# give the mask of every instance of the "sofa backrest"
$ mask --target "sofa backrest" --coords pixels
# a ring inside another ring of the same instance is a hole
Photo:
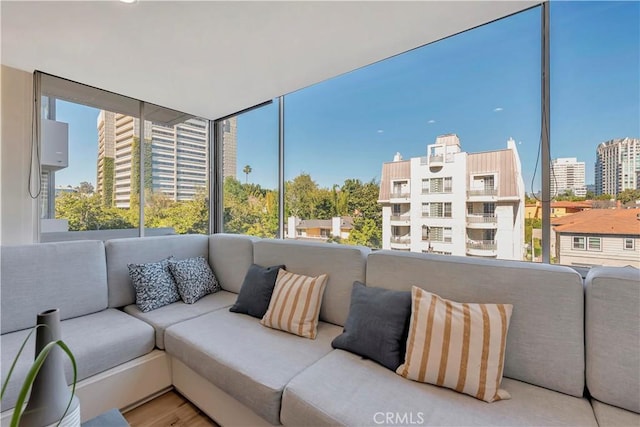
[[[0,251],[1,315],[1,334],[36,326],[36,314],[48,309],[58,308],[62,320],[101,311],[107,308],[107,282],[104,244],[100,241],[75,241],[71,242],[50,243],[2,247]]]
[[[222,289],[236,293],[240,292],[246,274],[253,261],[253,243],[261,239],[250,236],[218,233],[220,234],[214,234],[209,237],[209,262],[222,288]]]
[[[409,290],[414,285],[453,301],[473,303],[503,303],[514,304],[507,339],[504,372],[504,376],[576,396],[582,396],[584,389],[584,357],[583,286],[581,276],[574,270],[562,266],[511,261],[487,260],[475,258],[379,251],[369,255],[367,263],[367,285],[399,290]]]
[[[621,268],[597,267],[590,270],[585,280],[585,311],[586,375],[587,388],[592,396],[599,401],[640,413],[640,270],[630,267]]]
[[[208,260],[208,235],[181,235],[135,238],[112,239],[105,242],[109,307],[121,307],[135,303],[135,292],[128,271],[128,264],[139,264],[159,261],[170,256],[180,259],[201,256]]]
[[[353,281],[365,282],[366,258],[370,250],[364,247],[290,240],[265,239],[254,243],[254,262],[262,266],[270,266],[284,264],[287,270],[294,273],[315,276],[327,273],[328,277],[320,313],[320,320],[343,326],[348,315]]]

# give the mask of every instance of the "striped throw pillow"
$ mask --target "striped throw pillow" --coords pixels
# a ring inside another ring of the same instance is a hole
[[[315,339],[317,332],[317,327],[320,308],[327,278],[326,273],[316,277],[312,277],[296,274],[280,269],[276,281],[273,293],[267,311],[261,320],[261,324],[268,327],[285,331],[307,338]]]
[[[487,402],[510,399],[509,393],[499,388],[502,379],[507,332],[513,306],[509,304],[473,304],[452,302],[414,286],[412,290],[412,311],[404,365],[400,365],[395,372],[408,379],[449,388]]]

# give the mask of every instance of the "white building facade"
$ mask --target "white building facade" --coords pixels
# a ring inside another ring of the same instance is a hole
[[[379,201],[382,205],[383,224],[382,229],[383,249],[465,256],[473,256],[522,260],[524,252],[524,186],[521,175],[520,162],[514,140],[509,140],[507,149],[482,153],[467,153],[461,150],[460,141],[455,134],[439,136],[435,143],[427,146],[427,156],[402,160],[398,153],[393,162],[383,164]]]
[[[582,197],[586,196],[587,191],[585,181],[585,163],[577,161],[577,158],[558,158],[551,161],[551,193],[552,197],[571,191],[575,196]]]
[[[597,147],[595,168],[596,190],[596,195],[607,194],[614,196],[627,189],[635,189],[640,188],[638,180],[640,176],[640,139],[627,137],[622,139],[615,139],[601,143]]]

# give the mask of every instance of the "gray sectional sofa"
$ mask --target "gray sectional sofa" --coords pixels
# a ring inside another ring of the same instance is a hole
[[[114,406],[125,409],[174,387],[222,425],[640,425],[640,276],[634,268],[593,268],[585,280],[569,267],[371,250],[365,248],[219,234],[210,236],[191,235],[57,243],[1,248],[2,374],[5,378],[9,362],[40,310],[59,306],[63,319],[63,337],[77,356],[80,380],[78,390],[84,420]],[[490,404],[440,387],[410,381],[371,361],[331,346],[331,341],[341,333],[348,315],[352,283],[357,280],[372,286],[407,291],[414,285],[457,302],[504,302],[514,306],[507,338],[503,385],[512,399]],[[288,271],[308,275],[329,274],[321,310],[317,339],[311,340],[261,326],[256,318],[230,312],[251,263],[266,266],[284,264]],[[191,305],[178,302],[143,314],[136,306],[126,264],[157,261],[172,255],[177,258],[206,256],[223,289]],[[22,358],[2,408],[4,419],[12,408],[19,380],[32,356],[33,343],[28,355]]]

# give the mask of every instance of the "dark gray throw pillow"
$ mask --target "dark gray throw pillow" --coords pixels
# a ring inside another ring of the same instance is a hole
[[[395,291],[381,288],[369,287],[357,281],[353,284],[349,314],[344,327],[344,332],[333,340],[332,344],[334,348],[345,350],[373,360],[394,371],[403,362],[411,311],[411,292]]]
[[[129,275],[135,290],[136,296],[136,304],[142,312],[148,312],[180,300],[180,298],[175,281],[169,270],[169,262],[172,258],[168,258],[155,263],[137,264],[128,264]]]
[[[239,294],[236,302],[228,311],[245,314],[261,319],[267,311],[277,278],[280,269],[285,269],[284,265],[273,266],[269,267],[263,267],[256,264],[252,264],[246,274]]]
[[[218,292],[221,288],[206,259],[202,257],[196,257],[180,260],[169,260],[169,266],[170,270],[176,282],[179,294],[183,301],[188,304],[192,304],[208,294]]]

